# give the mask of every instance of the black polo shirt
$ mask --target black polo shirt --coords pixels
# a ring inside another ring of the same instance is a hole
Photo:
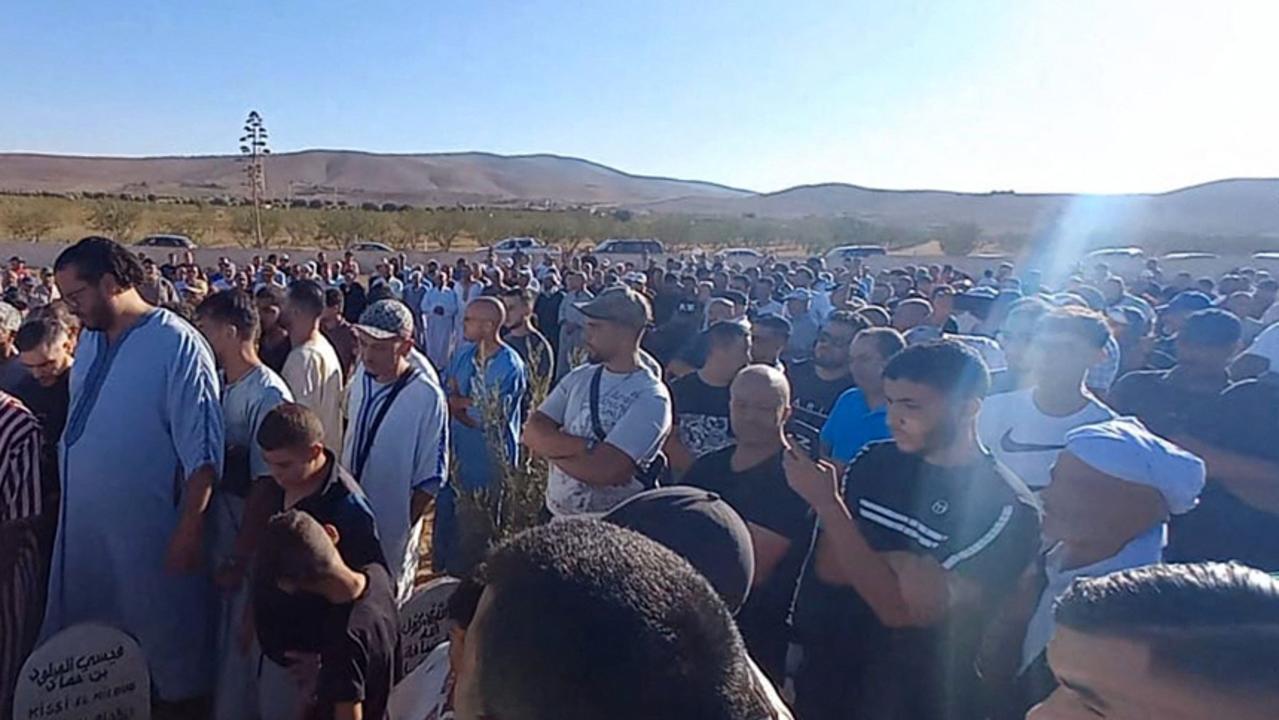
[[[316,492],[298,502],[293,508],[308,513],[320,523],[335,526],[339,535],[338,550],[344,561],[350,568],[360,568],[370,564],[386,565],[372,511],[363,492],[353,478],[337,461],[333,453],[326,450],[327,480]],[[329,606],[322,598],[306,593],[288,594],[273,585],[256,584],[254,588],[254,615],[258,639],[264,653],[278,664],[286,665],[285,651],[319,652],[323,644],[322,631]],[[275,512],[284,511],[281,495]]]

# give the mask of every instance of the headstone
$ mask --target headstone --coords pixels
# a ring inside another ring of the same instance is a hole
[[[402,677],[413,671],[432,650],[446,639],[447,629],[444,623],[446,604],[462,581],[452,577],[440,577],[429,582],[414,593],[399,610],[399,625],[402,660]]]
[[[130,636],[120,630],[102,625],[85,623],[71,626],[54,635],[28,658],[17,681],[14,699],[14,720],[149,720],[151,688],[147,664],[141,648]]]

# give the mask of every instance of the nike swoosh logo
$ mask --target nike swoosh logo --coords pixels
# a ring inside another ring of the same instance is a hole
[[[1010,428],[1003,435],[1000,440],[1000,447],[1004,452],[1011,453],[1045,452],[1052,451],[1059,451],[1065,448],[1065,445],[1023,443],[1015,441],[1012,437],[1012,429]]]

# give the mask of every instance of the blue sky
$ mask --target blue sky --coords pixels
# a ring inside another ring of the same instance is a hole
[[[960,1],[670,0],[572,2],[549,0],[419,0],[415,2],[187,2],[128,0],[107,2],[14,2],[0,14],[0,150],[116,155],[235,153],[239,126],[249,108],[263,112],[276,151],[323,147],[392,152],[479,150],[503,153],[550,152],[595,160],[629,172],[701,179],[767,191],[804,183],[840,181],[876,187],[1089,192],[1158,191],[1226,176],[1279,176],[1279,46],[1274,41],[1279,3],[1181,0]]]

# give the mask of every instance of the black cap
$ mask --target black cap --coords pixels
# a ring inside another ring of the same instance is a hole
[[[672,486],[645,491],[620,504],[604,516],[604,520],[640,533],[665,546],[684,558],[707,579],[734,615],[747,600],[754,574],[753,545],[745,522],[728,503],[713,492],[689,486]]]

